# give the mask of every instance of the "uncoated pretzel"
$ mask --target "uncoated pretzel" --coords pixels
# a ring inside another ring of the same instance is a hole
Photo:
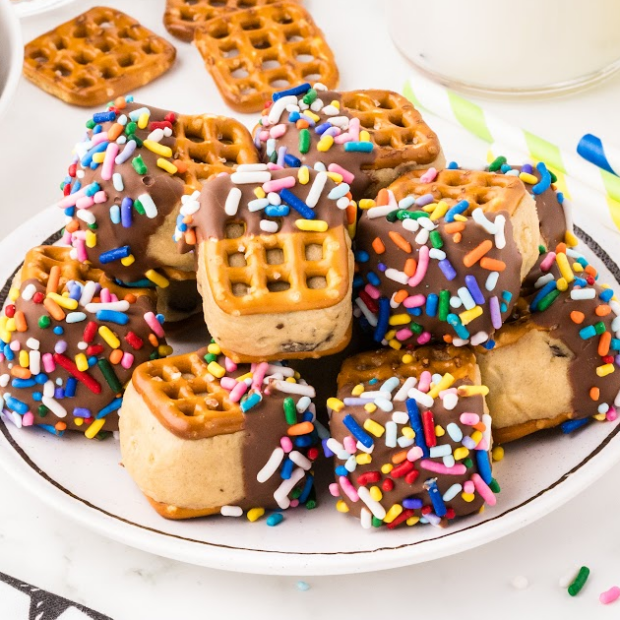
[[[68,103],[83,106],[97,106],[146,84],[152,81],[170,68],[176,56],[176,49],[168,42],[143,26],[139,22],[118,10],[102,7],[95,7],[31,41],[25,46],[24,75],[36,85],[51,94]]]

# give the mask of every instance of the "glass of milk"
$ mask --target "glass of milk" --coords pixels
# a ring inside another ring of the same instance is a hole
[[[620,68],[620,0],[520,0],[513,2],[490,0],[388,0],[388,16],[391,35],[398,49],[420,69],[443,83],[472,90],[508,94],[543,94],[575,89],[603,79]]]

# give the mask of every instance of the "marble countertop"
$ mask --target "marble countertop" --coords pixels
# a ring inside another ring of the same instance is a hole
[[[452,557],[402,569],[352,576],[326,577],[267,577],[235,574],[194,567],[141,552],[103,538],[63,518],[5,476],[0,477],[0,571],[94,608],[116,620],[167,620],[177,616],[190,619],[250,616],[257,619],[343,617],[363,608],[366,616],[414,614],[420,617],[452,617],[474,609],[477,617],[521,618],[526,614],[550,613],[567,619],[607,617],[614,612],[598,603],[599,593],[620,582],[620,530],[615,528],[620,499],[617,493],[617,467],[591,486],[585,493],[536,523],[491,544]],[[2,212],[0,239],[21,222],[54,202],[78,128],[84,120],[84,110],[63,104],[23,80],[6,114],[0,121]],[[415,70],[397,53],[387,34],[384,3],[379,0],[307,0],[307,5],[326,34],[340,64],[342,88],[383,87],[399,90]],[[517,101],[494,100],[484,103],[489,109],[567,148],[573,148],[580,136],[587,131],[612,138],[619,133],[617,103],[620,92],[620,75],[590,90],[563,98]],[[177,66],[165,76],[140,90],[140,99],[187,112],[229,113],[193,47],[174,41],[179,51]],[[97,2],[84,0],[36,17],[22,20],[24,39],[29,40]],[[128,10],[145,25],[168,37],[161,22],[164,0],[134,0],[130,3],[108,0],[108,5]],[[571,599],[557,582],[575,564],[590,566],[592,574],[581,596]],[[516,576],[526,576],[530,586],[520,591],[510,584]],[[2,587],[0,583],[0,618],[14,620],[3,608]],[[306,581],[310,588],[303,592],[298,581]],[[243,119],[251,126],[253,117]],[[412,37],[418,26],[412,23]]]

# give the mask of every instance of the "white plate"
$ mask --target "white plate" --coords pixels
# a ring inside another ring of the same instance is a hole
[[[1,118],[10,101],[18,84],[22,69],[24,52],[21,31],[21,26],[16,16],[14,8],[9,0],[0,0],[0,116]]]
[[[290,511],[280,526],[268,528],[263,520],[252,524],[243,519],[212,518],[185,522],[165,521],[152,510],[121,466],[118,445],[114,440],[91,442],[77,434],[59,439],[39,430],[22,430],[0,423],[0,466],[44,501],[74,520],[103,535],[156,554],[204,566],[236,571],[268,574],[305,575],[342,574],[399,567],[453,554],[501,537],[550,512],[582,491],[620,459],[619,423],[593,423],[573,435],[563,436],[559,431],[543,434],[506,447],[506,458],[495,466],[495,475],[502,488],[497,505],[478,515],[457,521],[445,530],[426,525],[388,531],[384,528],[368,532],[361,529],[357,520],[336,513],[333,500],[323,488],[318,509]],[[63,225],[63,215],[53,206],[22,226],[0,244],[0,285],[9,280],[25,252],[48,238]],[[602,274],[601,280],[616,286],[620,272],[605,252],[616,244],[618,236],[592,221],[585,223],[577,208],[576,221],[598,240],[598,244],[580,230],[587,247],[582,250]]]
[[[75,0],[19,0],[18,2],[14,2],[15,11],[19,18],[28,17],[49,11],[65,5]]]

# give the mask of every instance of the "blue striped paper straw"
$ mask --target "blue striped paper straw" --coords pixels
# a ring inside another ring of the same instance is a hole
[[[620,177],[620,151],[612,147],[604,147],[601,139],[592,134],[586,134],[580,140],[577,147],[577,153],[586,160],[600,168]]]

